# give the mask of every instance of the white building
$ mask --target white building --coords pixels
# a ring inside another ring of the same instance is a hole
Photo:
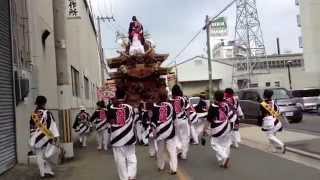
[[[7,141],[5,149],[7,152],[0,155],[0,161],[6,163],[0,163],[0,174],[16,163],[27,163],[30,148],[28,144],[29,140],[29,126],[30,114],[34,108],[34,101],[37,95],[43,95],[47,97],[48,101],[47,107],[53,114],[61,131],[61,142],[72,144],[71,127],[74,117],[80,105],[84,105],[90,110],[94,109],[97,98],[96,93],[97,87],[102,85],[100,57],[97,39],[97,33],[94,24],[94,20],[88,4],[86,0],[14,0],[10,5],[5,1],[1,1],[0,6],[0,12],[6,14],[4,6],[11,10],[11,16],[1,16],[1,22],[6,22],[8,26],[1,27],[0,31],[11,32],[6,28],[10,26],[11,19],[12,41],[12,58],[8,55],[0,53],[1,64],[5,59],[8,66],[13,60],[13,68],[14,80],[0,69],[0,96],[1,104],[5,98],[9,103],[0,105],[0,114],[4,113],[8,115],[5,119],[0,115],[0,123],[8,123],[7,129],[0,129],[0,142]],[[11,39],[5,38],[10,36],[0,37],[1,42],[8,41],[5,50],[9,50]],[[8,93],[12,87],[15,87],[15,99],[12,94]],[[5,105],[9,107],[1,109]],[[1,136],[4,132],[7,136]],[[3,55],[11,58],[4,58]],[[4,84],[1,80],[7,81]],[[8,108],[14,106],[14,101],[17,106]],[[6,85],[4,89],[1,85]],[[4,33],[0,33],[2,35],[7,35]]]
[[[306,72],[310,73],[312,77],[315,76],[319,78],[314,82],[314,86],[320,87],[320,60],[319,62],[320,56],[320,20],[319,22],[320,14],[320,0],[296,0],[296,4],[300,6],[300,15],[298,15],[298,24],[301,24],[302,33],[303,55],[304,55]]]
[[[213,48],[212,53],[213,59],[220,59],[238,57],[243,57],[247,56],[247,53],[246,48],[242,47],[243,46],[236,45],[234,41],[230,41],[226,42],[223,41],[219,43]]]
[[[209,87],[208,82],[209,77],[208,68],[208,59],[200,56],[195,56],[197,57],[192,58],[188,61],[178,64],[177,66],[178,74],[177,72],[178,81],[181,85],[185,94],[190,96],[196,94],[207,91]],[[212,60],[212,70],[213,88],[214,90],[223,89],[227,88],[232,86],[232,65],[222,61],[218,61]]]

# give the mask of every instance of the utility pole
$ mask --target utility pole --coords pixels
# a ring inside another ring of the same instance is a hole
[[[208,66],[209,83],[209,99],[211,103],[213,99],[212,82],[212,72],[211,57],[211,53],[210,36],[211,22],[208,15],[207,14],[205,22],[206,24],[205,28],[206,26],[207,38],[207,50]]]
[[[102,82],[103,84],[105,77],[104,78],[104,73],[106,70],[106,65],[104,59],[105,59],[104,57],[104,53],[102,45],[102,41],[101,28],[101,21],[104,22],[105,22],[105,20],[111,21],[110,20],[116,21],[115,20],[113,16],[109,17],[108,16],[102,17],[98,16],[97,18],[98,26],[98,43],[100,58],[101,65],[102,70],[101,74]]]

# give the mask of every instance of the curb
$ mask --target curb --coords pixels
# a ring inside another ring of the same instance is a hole
[[[304,156],[315,159],[320,160],[320,155],[313,153],[312,153],[305,151],[290,147],[291,146],[287,146],[286,149],[287,151],[298,154]]]
[[[318,160],[320,160],[320,155],[313,153],[312,153],[298,149],[288,146],[287,145],[286,150],[289,152],[302,156],[313,159]],[[243,139],[242,144],[246,145],[250,147],[262,150],[267,152],[269,152],[265,150],[268,145],[264,143],[259,142],[249,139],[245,138],[241,138]]]

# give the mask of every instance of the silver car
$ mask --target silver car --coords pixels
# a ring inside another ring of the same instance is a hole
[[[301,105],[298,103],[297,99],[293,98],[291,98],[288,91],[284,88],[267,88],[274,92],[274,96],[273,97],[279,107],[279,111],[291,122],[300,122],[303,118],[303,114]],[[251,88],[249,89],[244,89],[239,91],[238,94],[240,100],[240,104],[244,114],[245,118],[246,119],[252,122],[253,121],[257,121],[258,117],[261,115],[260,108],[260,102],[262,101],[263,97],[263,93],[265,89],[255,89]]]
[[[303,110],[306,111],[318,111],[316,112],[320,113],[320,89],[305,89],[303,90],[293,90],[291,93],[293,97],[298,98],[301,102],[303,106]]]

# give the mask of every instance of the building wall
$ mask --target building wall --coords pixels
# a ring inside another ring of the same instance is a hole
[[[178,65],[178,81],[180,82],[201,81],[208,80],[209,75],[208,74],[208,64],[207,59],[203,58],[198,58],[183,64]],[[233,69],[232,65],[227,64],[216,61],[212,61],[212,76],[213,80],[222,80],[220,86],[221,84],[221,88],[223,88],[227,86],[231,86],[232,78],[232,69]]]
[[[191,82],[182,82],[180,83],[183,91],[184,93],[184,95],[191,96],[197,95],[208,90],[209,84],[208,86],[209,82],[207,81],[193,81]],[[216,89],[217,91],[220,86],[221,80],[214,80],[213,83],[213,88],[214,92]]]
[[[89,18],[89,13],[85,6],[84,1],[78,0],[80,13],[80,18],[66,18],[66,33],[67,69],[68,83],[60,86],[60,91],[63,91],[63,94],[60,94],[61,106],[64,108],[77,108],[82,105],[93,108],[95,106],[96,96],[96,88],[100,86],[102,82],[101,75],[101,70],[97,39],[96,35]],[[76,69],[79,73],[80,91],[80,96],[78,97],[73,96],[72,92],[71,73],[71,66]],[[89,99],[86,99],[84,91],[85,87],[84,82],[84,75],[88,78],[90,86],[89,95],[90,95]]]
[[[27,18],[27,32],[26,36],[29,36],[30,42],[25,42],[30,45],[30,63],[27,69],[22,70],[20,69],[21,76],[30,80],[30,91],[28,95],[24,100],[25,101],[19,103],[16,108],[16,130],[18,163],[27,163],[27,154],[30,149],[28,144],[29,140],[29,126],[30,114],[34,107],[33,103],[37,95],[43,95],[47,97],[48,101],[47,108],[52,109],[55,118],[58,118],[57,113],[58,106],[57,89],[57,83],[55,53],[54,38],[53,23],[52,0],[27,0],[26,3],[28,11]],[[50,34],[47,39],[44,46],[42,45],[41,36],[44,30],[48,30]],[[25,8],[24,6],[19,8]]]
[[[178,65],[178,80],[182,87],[186,95],[191,95],[196,94],[207,91],[209,86],[208,78],[209,80],[208,68],[208,64],[207,59],[201,57],[197,57],[191,61]],[[218,61],[212,61],[212,69],[213,89],[216,90],[220,89],[224,89],[228,87],[232,87],[232,73],[233,69],[232,65]]]
[[[319,58],[320,58],[320,24],[319,17],[320,19],[320,1],[318,0],[300,0],[300,9],[302,26],[303,46],[303,50],[305,62],[306,71],[309,72],[319,72],[320,62]]]
[[[279,82],[280,86],[285,88],[290,89],[289,78],[287,69],[278,69],[280,70],[273,71],[269,74],[257,74],[252,76],[252,84],[258,84],[258,87],[267,87],[266,83],[268,82],[270,83],[270,87],[276,87],[276,82]],[[291,68],[291,73],[292,89],[301,89],[315,87],[319,88],[320,86],[319,86],[315,83],[317,79],[316,73],[313,73],[307,72],[302,68]]]

